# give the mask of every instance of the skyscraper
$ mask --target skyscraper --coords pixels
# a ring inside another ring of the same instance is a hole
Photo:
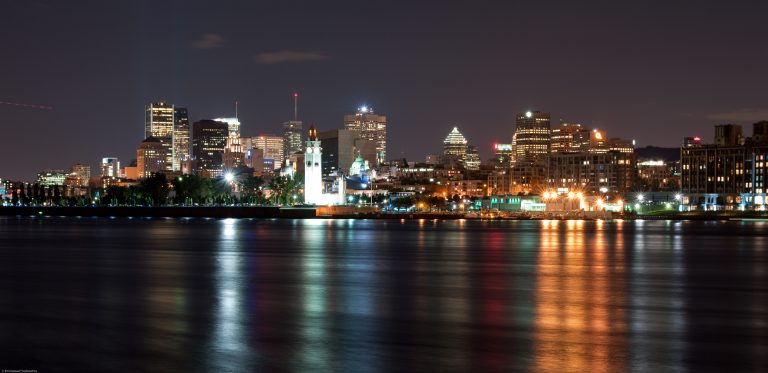
[[[375,141],[363,139],[358,131],[343,129],[336,129],[322,132],[317,134],[318,138],[323,144],[323,159],[322,166],[323,176],[327,176],[336,171],[340,171],[347,175],[350,167],[358,155],[371,164],[375,163],[376,159],[376,145]]]
[[[197,170],[200,175],[206,177],[217,177],[222,175],[223,165],[223,156],[229,133],[229,128],[227,123],[211,120],[203,120],[193,123],[192,138],[192,143],[193,155],[197,162]]]
[[[235,137],[239,138],[241,136],[240,132],[241,124],[238,117],[230,117],[228,118],[216,118],[212,120],[216,121],[226,123],[228,127],[228,137]]]
[[[298,93],[293,93],[294,105],[294,113],[293,120],[284,122],[283,125],[284,151],[284,159],[288,160],[290,156],[294,154],[303,152],[303,146],[302,142],[303,132],[303,125],[302,121],[298,120],[298,109],[297,105],[298,99]]]
[[[274,169],[280,169],[284,161],[284,144],[283,137],[275,135],[268,135],[264,134],[262,135],[242,138],[242,144],[244,149],[248,149],[253,148],[262,149],[264,153],[264,159],[270,159],[274,160]]]
[[[187,108],[177,107],[174,110],[173,148],[173,163],[172,167],[173,171],[181,171],[181,162],[190,158],[190,129]]]
[[[444,141],[444,156],[449,156],[454,157],[458,160],[463,159],[467,152],[467,141],[463,135],[458,131],[457,127],[454,127],[452,131],[448,134]]]
[[[561,125],[551,129],[551,153],[568,153],[584,151],[589,147],[590,131],[586,128],[579,124],[572,124],[564,123]]]
[[[516,128],[514,140],[517,162],[537,162],[544,161],[549,153],[550,147],[550,114],[538,111],[528,111],[523,113],[518,114],[516,120]]]
[[[146,108],[145,113],[145,134],[144,138],[155,137],[166,149],[166,158],[165,162],[162,166],[162,171],[172,171],[174,163],[174,143],[173,139],[174,131],[174,106],[163,102],[149,104]]]
[[[387,133],[387,121],[386,116],[374,114],[373,109],[362,105],[355,114],[345,116],[345,127],[346,129],[359,131],[362,138],[368,140],[376,141],[377,159],[376,166],[386,161]]]
[[[286,159],[296,153],[302,152],[302,141],[303,125],[302,121],[295,120],[291,121],[287,121],[283,123],[284,158]]]

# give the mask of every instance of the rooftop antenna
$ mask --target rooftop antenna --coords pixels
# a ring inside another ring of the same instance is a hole
[[[238,115],[238,101],[235,101],[235,118],[239,118]]]
[[[297,108],[298,92],[294,92],[293,94],[294,102],[294,121],[297,121]]]

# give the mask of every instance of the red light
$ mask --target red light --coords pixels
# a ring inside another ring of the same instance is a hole
[[[298,97],[298,93],[296,91],[293,95],[294,97]]]
[[[695,141],[701,141],[701,138],[698,136],[697,136],[692,139]]]
[[[498,149],[498,144],[494,144],[494,149]]]

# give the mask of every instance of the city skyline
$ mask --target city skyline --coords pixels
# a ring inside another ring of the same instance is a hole
[[[204,2],[113,4],[82,2],[71,4],[41,1],[20,3],[10,2],[1,16],[4,46],[9,52],[0,66],[8,74],[0,90],[0,101],[53,107],[49,109],[0,104],[0,122],[14,138],[0,149],[2,159],[17,159],[0,167],[2,178],[28,179],[43,168],[62,168],[82,162],[96,166],[101,157],[114,155],[128,162],[142,138],[142,106],[162,100],[189,109],[190,121],[231,116],[237,100],[244,134],[281,134],[282,123],[293,118],[292,92],[302,93],[298,119],[324,130],[343,127],[343,116],[362,105],[370,105],[388,116],[388,159],[422,160],[426,154],[440,152],[442,134],[457,125],[485,159],[491,155],[493,143],[509,143],[517,112],[534,109],[552,113],[552,127],[564,120],[636,140],[639,147],[649,145],[677,147],[683,137],[698,135],[709,141],[708,127],[725,123],[748,125],[768,116],[762,89],[768,78],[761,74],[763,55],[759,17],[768,5],[699,2],[694,10],[682,4],[556,4],[559,11],[548,13],[548,6],[533,4],[508,4],[466,9],[455,4],[428,5],[325,3],[271,4],[263,7],[234,1],[215,9],[213,20]],[[369,14],[400,26],[393,28],[365,28]],[[289,31],[278,33],[281,18],[298,17]],[[150,8],[169,15],[170,22],[158,22]],[[17,155],[32,147],[47,150],[25,157]],[[160,60],[149,58],[160,51],[172,57]],[[434,133],[438,140],[426,143],[420,140]],[[546,27],[538,28],[539,19],[527,14],[540,14]]]

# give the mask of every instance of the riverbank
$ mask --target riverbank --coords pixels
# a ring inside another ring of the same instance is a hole
[[[179,207],[173,206],[151,207],[129,207],[125,206],[115,207],[0,207],[0,216],[59,216],[74,217],[78,216],[87,217],[182,217],[209,218],[316,218],[316,209],[311,207],[303,208],[286,208],[261,206],[253,207],[234,207],[226,206],[204,207]]]

